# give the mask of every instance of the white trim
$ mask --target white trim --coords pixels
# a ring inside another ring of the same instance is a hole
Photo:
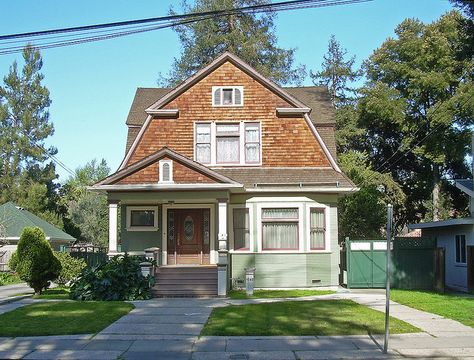
[[[331,252],[330,239],[330,235],[331,225],[330,223],[331,207],[327,205],[322,204],[315,202],[311,203],[306,203],[306,239],[305,243],[307,252],[316,253],[326,253]],[[323,209],[324,213],[325,229],[324,237],[325,245],[325,249],[319,250],[311,249],[310,235],[311,227],[310,228],[311,215],[310,213],[312,208],[319,209]]]
[[[227,86],[223,85],[221,86],[212,86],[212,107],[242,107],[244,104],[244,86],[237,86],[231,85]],[[223,102],[223,89],[232,89],[232,104],[230,105],[224,105]],[[235,89],[236,89],[240,90],[241,94],[241,104],[235,104]],[[220,101],[221,99],[220,104],[216,105],[214,101],[215,101],[215,91],[219,89],[220,91],[220,96],[221,94]]]
[[[193,127],[194,131],[193,142],[193,160],[198,162],[196,149],[197,141],[197,126],[201,124],[206,124],[210,125],[210,148],[211,154],[210,159],[211,159],[210,163],[201,163],[204,165],[210,167],[227,167],[231,166],[238,167],[253,167],[262,166],[262,125],[261,121],[255,120],[242,120],[240,121],[194,121]],[[227,125],[225,124],[238,125],[239,127],[239,163],[218,163],[217,160],[217,130],[216,132],[217,125]],[[245,128],[246,124],[257,124],[259,129],[259,162],[251,163],[245,163]]]
[[[172,184],[174,183],[173,178],[173,161],[171,160],[159,160],[159,182],[162,184]],[[163,180],[163,166],[166,164],[170,165],[169,166],[169,180]]]
[[[87,188],[90,190],[103,190],[108,191],[112,190],[123,191],[129,190],[133,191],[148,190],[209,190],[215,190],[237,188],[242,188],[243,186],[239,184],[229,184],[215,183],[204,184],[200,183],[192,184],[178,184],[174,183],[170,184],[163,183],[163,184],[157,183],[159,184],[135,184],[113,185],[98,185]]]
[[[126,208],[126,230],[130,232],[135,231],[157,231],[158,229],[158,206],[131,206],[127,205]],[[133,211],[134,210],[153,210],[154,212],[154,225],[152,226],[131,226],[131,211]]]
[[[303,218],[304,204],[299,202],[283,202],[280,198],[280,202],[263,202],[257,203],[257,225],[256,223],[257,231],[257,252],[260,253],[305,253],[305,233],[303,227]],[[262,216],[261,218],[263,208],[298,208],[298,250],[263,250],[262,247]]]
[[[302,107],[304,108],[276,108],[276,111],[277,115],[299,115],[306,114],[311,112],[311,109],[307,107]]]
[[[255,187],[251,188],[245,188],[243,192],[250,193],[264,193],[269,192],[267,193],[284,192],[299,192],[306,193],[310,192],[321,193],[351,193],[359,190],[359,188],[335,187],[301,187],[297,184],[295,184],[295,187],[290,187],[286,185],[282,187],[278,187],[256,188]]]
[[[162,117],[175,117],[179,116],[179,109],[156,109],[148,108],[144,111],[148,114],[153,116]]]
[[[316,128],[310,119],[308,114],[304,114],[304,119],[305,117],[306,122],[312,131],[314,135],[319,143],[323,151],[327,157],[332,167],[338,172],[342,172],[326,145],[319,134]]]
[[[255,242],[254,235],[253,207],[249,204],[245,203],[246,204],[232,204],[228,206],[229,212],[229,220],[228,218],[229,228],[228,232],[229,236],[229,252],[234,253],[254,253],[255,246],[254,243]],[[234,209],[248,209],[249,219],[249,250],[234,250],[234,240],[233,217],[233,213]]]
[[[133,142],[126,155],[122,161],[117,171],[122,170],[128,162],[131,156],[135,150],[137,146],[149,124],[152,119],[152,115],[148,115],[145,121],[136,137]]]
[[[370,251],[371,249],[371,243],[369,242],[351,242],[350,245],[352,251]]]
[[[163,204],[162,209],[162,264],[167,266],[167,217],[168,209],[191,209],[195,208],[200,209],[209,209],[210,211],[210,264],[217,264],[218,260],[218,253],[216,249],[216,242],[215,229],[216,225],[215,218],[215,204]]]

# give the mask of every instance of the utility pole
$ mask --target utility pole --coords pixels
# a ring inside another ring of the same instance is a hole
[[[391,258],[390,260],[391,250],[392,227],[393,217],[393,207],[390,203],[387,208],[387,239],[386,262],[386,297],[385,320],[385,331],[383,353],[387,354],[388,349],[389,333],[389,326],[390,326],[389,322],[390,292],[390,266]]]

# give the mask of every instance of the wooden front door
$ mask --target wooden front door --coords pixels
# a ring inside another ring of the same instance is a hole
[[[168,264],[192,264],[201,265],[210,263],[210,248],[209,244],[210,238],[210,222],[208,209],[169,209],[168,212]]]

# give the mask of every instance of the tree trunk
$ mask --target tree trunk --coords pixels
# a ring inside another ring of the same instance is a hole
[[[432,195],[433,217],[433,221],[437,221],[439,220],[440,194],[440,166],[434,163],[433,168],[433,186]]]

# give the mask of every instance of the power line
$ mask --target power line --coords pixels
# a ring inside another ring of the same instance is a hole
[[[343,5],[373,1],[374,0],[294,0],[275,3],[256,5],[232,9],[211,11],[176,15],[172,15],[161,17],[100,24],[32,32],[7,35],[0,36],[0,45],[5,44],[18,44],[22,42],[34,41],[38,38],[40,40],[55,38],[48,35],[63,34],[62,37],[77,37],[61,41],[32,45],[42,50],[43,49],[74,45],[82,43],[105,40],[175,26],[183,25],[208,19],[244,13],[250,13],[277,12],[300,9],[325,7]],[[23,46],[12,46],[8,47],[0,48],[0,55],[5,55],[22,51]],[[110,32],[111,33],[95,36],[89,36],[92,34],[102,32]],[[13,41],[6,41],[4,40],[18,39]],[[96,29],[108,29],[99,31]]]

